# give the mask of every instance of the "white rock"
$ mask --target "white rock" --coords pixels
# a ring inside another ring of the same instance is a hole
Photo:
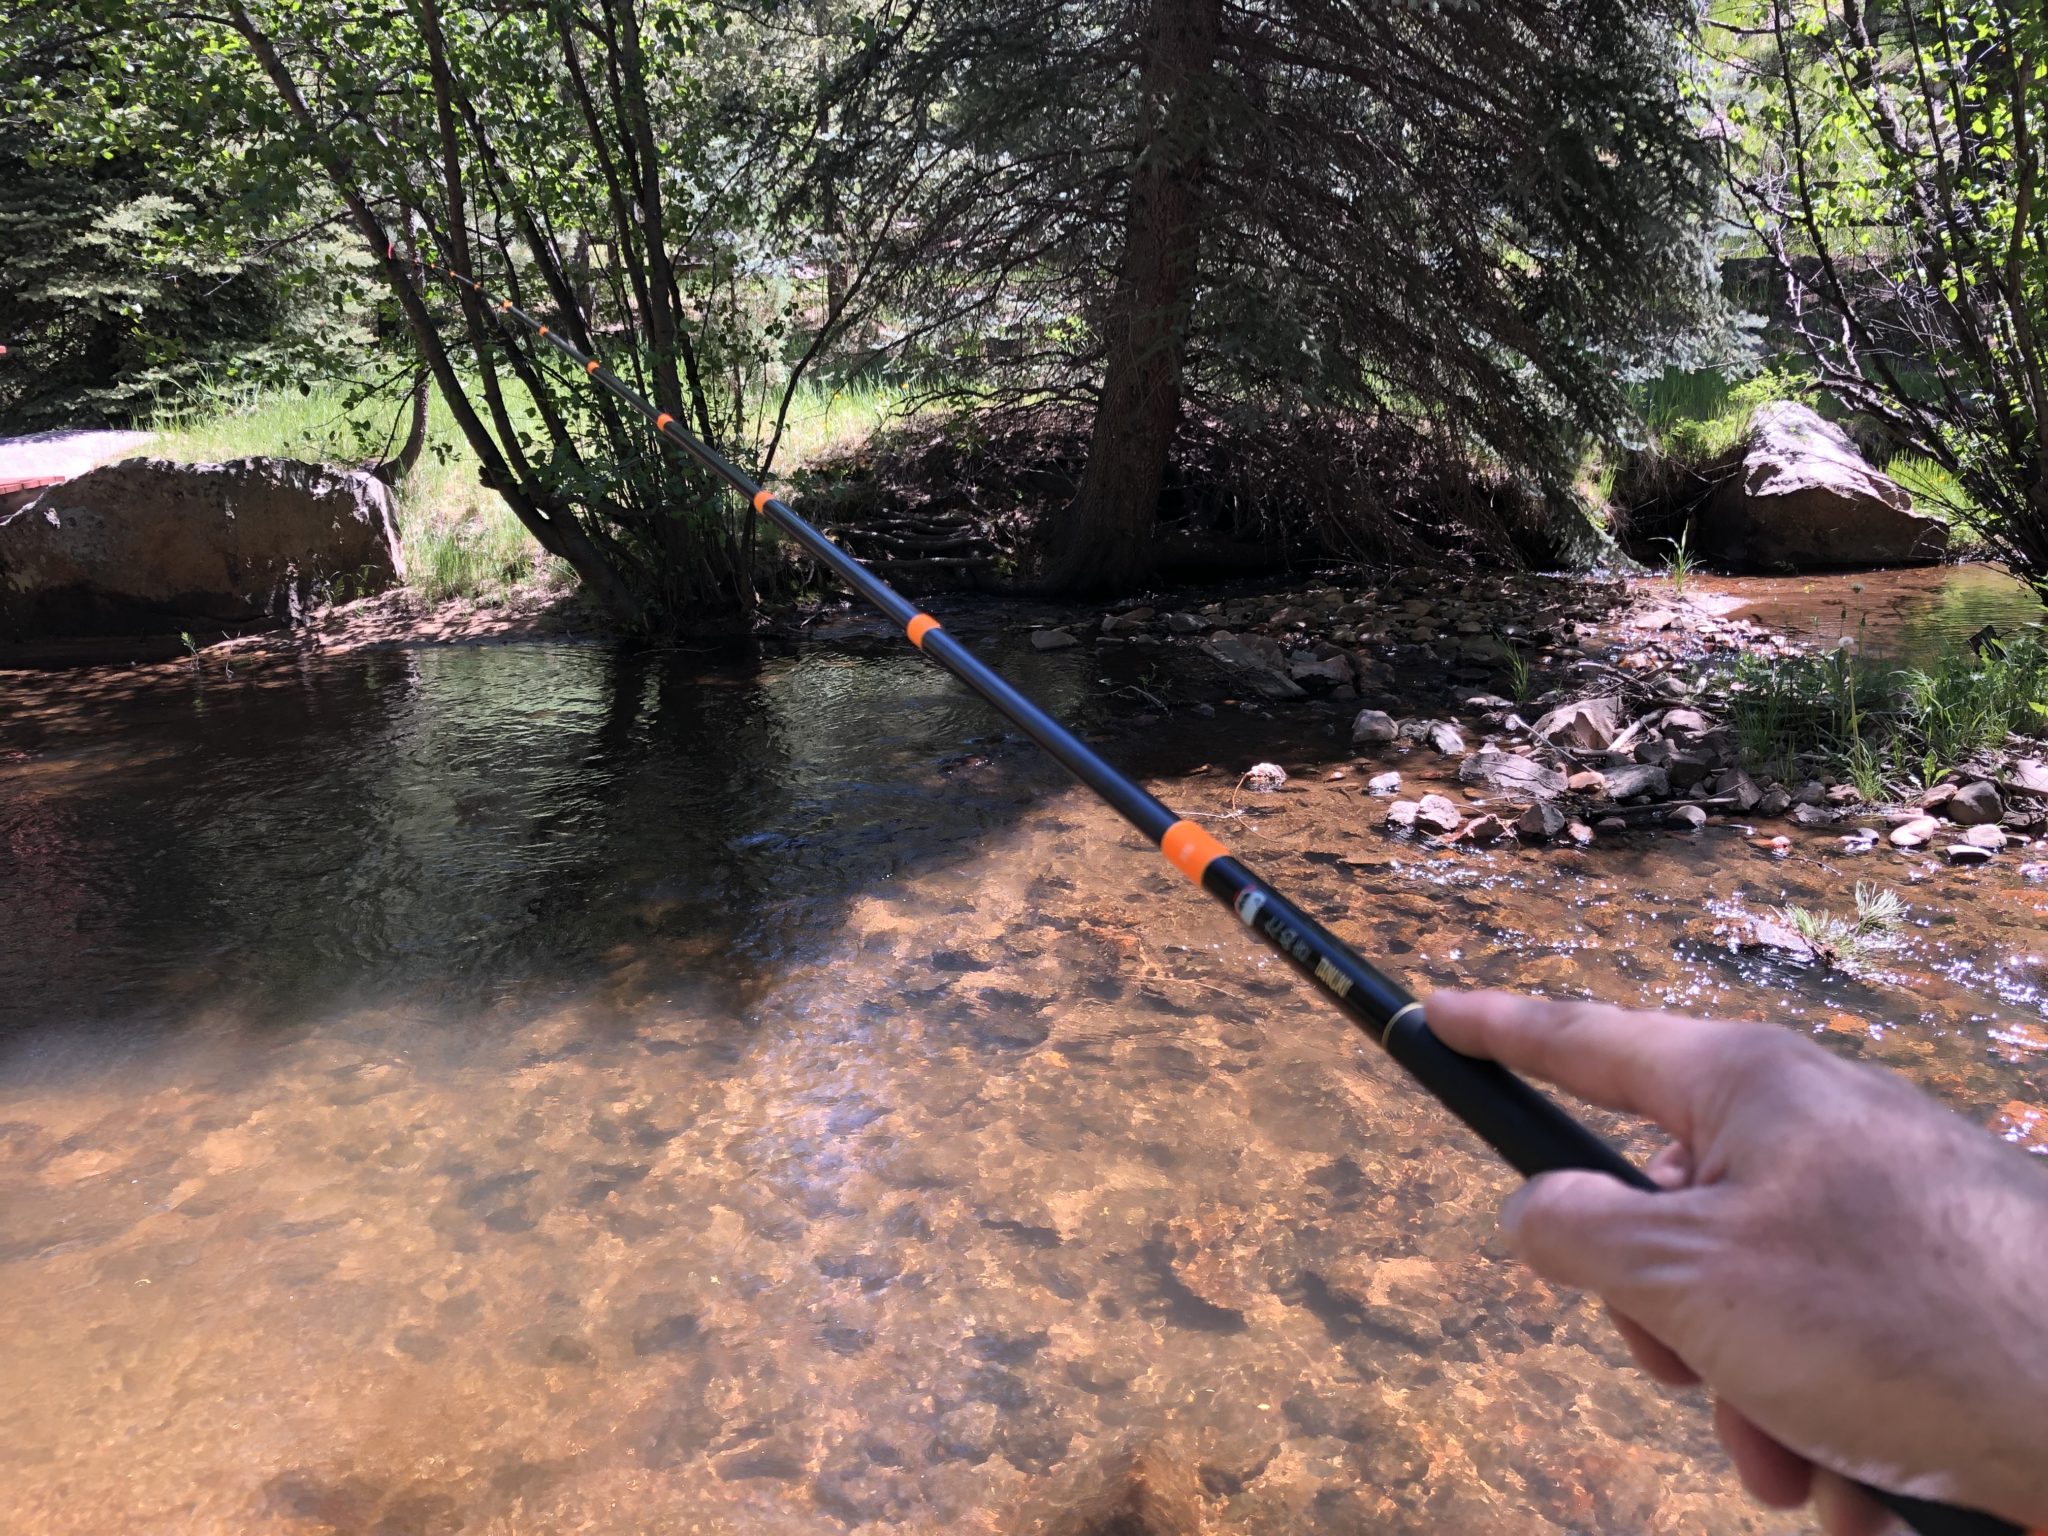
[[[1275,763],[1263,762],[1253,765],[1244,776],[1244,782],[1247,787],[1257,791],[1268,792],[1278,790],[1289,781],[1285,769]]]

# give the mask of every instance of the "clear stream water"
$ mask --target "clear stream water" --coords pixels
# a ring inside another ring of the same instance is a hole
[[[1004,1532],[1040,1529],[1116,1483],[1130,1454],[1197,1493],[1214,1532],[1785,1532],[1735,1493],[1698,1401],[1639,1378],[1595,1309],[1506,1261],[1492,1219],[1509,1178],[1131,835],[940,675],[892,647],[822,646],[791,656],[636,655],[538,643],[364,655],[197,679],[172,671],[0,677],[0,1414],[0,1529],[25,1533]],[[2048,894],[2009,858],[1972,873],[1814,839],[1774,858],[1734,826],[1589,850],[1432,853],[1390,837],[1321,715],[1116,728],[1086,656],[1004,646],[1001,662],[1182,808],[1228,817],[1224,837],[1416,986],[1486,983],[1771,1018],[1908,1073],[2001,1135],[2048,1141]],[[1894,885],[1911,903],[1906,936],[1862,978],[1730,955],[1701,936],[1700,919],[1785,900],[1844,909],[1857,878]],[[1285,793],[1237,795],[1237,773],[1274,756],[1297,774]],[[1444,772],[1428,752],[1387,760],[1415,778]]]

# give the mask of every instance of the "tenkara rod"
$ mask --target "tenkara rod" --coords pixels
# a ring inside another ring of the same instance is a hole
[[[1236,858],[1207,830],[1176,813],[1096,753],[920,610],[712,448],[650,403],[609,368],[507,300],[491,301],[478,281],[415,256],[411,260],[468,290],[494,312],[511,317],[575,364],[580,371],[650,421],[662,438],[711,471],[901,629],[915,647],[974,691],[1149,839],[1179,871],[1233,911],[1242,923],[1310,981],[1414,1078],[1525,1177],[1566,1168],[1601,1171],[1641,1190],[1657,1188],[1639,1169],[1545,1095],[1500,1065],[1452,1051],[1429,1030],[1421,1003]],[[1996,1517],[1872,1489],[1872,1494],[1923,1536],[2024,1536],[2020,1528]],[[386,260],[403,269],[394,245],[387,246]]]

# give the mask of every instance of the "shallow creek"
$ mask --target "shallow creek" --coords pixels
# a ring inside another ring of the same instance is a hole
[[[1197,1489],[1214,1532],[1788,1532],[1735,1493],[1699,1402],[1638,1377],[1596,1310],[1507,1262],[1492,1223],[1509,1178],[1142,844],[915,657],[856,644],[761,660],[518,644],[338,658],[241,677],[0,679],[0,1307],[0,1529],[24,1532],[902,1532],[1028,1530],[1095,1494],[1133,1452]],[[1769,1018],[1908,1073],[2001,1135],[2048,1144],[2048,897],[2010,858],[1969,873],[1811,838],[1776,858],[1731,826],[1574,851],[1429,852],[1389,837],[1326,713],[1116,729],[1086,656],[998,647],[1005,668],[1151,781],[1417,988],[1482,983]],[[1788,901],[1845,910],[1857,879],[1893,885],[1910,902],[1905,936],[1860,978],[1728,954],[1693,936],[1699,917]],[[1239,793],[1237,774],[1268,757],[1296,775],[1278,795]],[[1385,761],[1416,780],[1451,775],[1426,749]]]

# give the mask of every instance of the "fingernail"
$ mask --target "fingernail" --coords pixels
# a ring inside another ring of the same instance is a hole
[[[1517,1240],[1531,1186],[1525,1183],[1513,1192],[1502,1205],[1498,1214],[1498,1223],[1503,1236],[1513,1245]]]

